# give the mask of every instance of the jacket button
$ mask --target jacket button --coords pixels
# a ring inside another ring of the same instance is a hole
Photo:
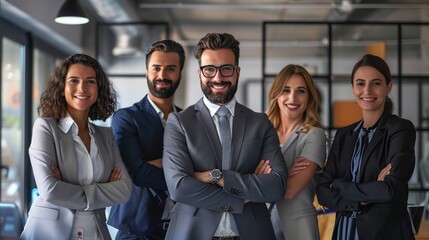
[[[227,212],[232,212],[233,210],[233,208],[229,206],[224,205],[223,207],[222,205],[222,211]]]

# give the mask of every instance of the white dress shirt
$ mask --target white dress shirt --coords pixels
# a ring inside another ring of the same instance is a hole
[[[89,185],[100,180],[102,176],[103,162],[98,152],[98,149],[93,136],[94,130],[89,123],[89,133],[91,138],[90,145],[90,152],[88,153],[84,143],[78,135],[78,129],[77,125],[69,114],[64,118],[60,119],[59,128],[65,133],[71,131],[73,137],[78,166],[77,165],[78,173],[78,180],[80,185]],[[94,214],[90,211],[86,212],[82,211],[77,211],[73,224],[73,229],[71,239],[81,240],[88,239],[102,239],[97,229]]]
[[[214,236],[219,237],[227,237],[238,236],[238,229],[234,218],[229,212],[224,212]],[[220,139],[220,132],[219,121],[216,113],[221,106],[213,103],[209,101],[205,96],[203,101],[209,111],[216,128]],[[229,118],[230,127],[231,133],[232,137],[233,122],[233,118],[235,113],[235,107],[236,101],[235,96],[232,100],[225,105],[229,110],[231,114]]]

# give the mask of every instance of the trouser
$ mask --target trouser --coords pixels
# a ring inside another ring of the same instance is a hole
[[[149,235],[145,236],[139,236],[134,234],[130,232],[118,231],[115,240],[164,240],[165,238],[168,225],[168,222],[161,222],[161,224],[154,229]]]

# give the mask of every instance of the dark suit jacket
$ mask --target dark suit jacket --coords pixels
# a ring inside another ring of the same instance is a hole
[[[141,101],[128,108],[121,109],[117,111],[112,120],[112,127],[123,160],[133,183],[133,187],[131,197],[128,202],[118,205],[112,207],[108,220],[108,224],[122,231],[134,233],[135,235],[146,236],[152,232],[154,227],[160,224],[160,220],[164,209],[167,189],[163,172],[162,170],[148,163],[148,160],[158,159],[162,157],[163,149],[163,140],[164,128],[158,115],[148,100],[148,96],[145,96]]]
[[[264,202],[272,202],[282,199],[285,192],[287,176],[287,168],[279,147],[279,141],[275,130],[265,114],[261,113],[256,113],[237,103],[233,121],[231,170],[223,170],[224,189],[201,182],[193,177],[194,172],[208,171],[217,168],[221,169],[221,145],[216,128],[208,110],[201,99],[198,103],[179,113],[174,113],[169,116],[165,132],[164,145],[163,166],[169,191],[173,200],[177,201],[171,213],[171,219],[167,234],[166,239],[187,240],[193,239],[204,240],[212,239],[224,211],[232,214],[236,221],[240,237],[246,240],[275,239],[269,212]],[[252,174],[261,159],[269,159],[274,173],[262,175]],[[250,203],[244,204],[245,199],[250,200]]]
[[[361,211],[356,220],[358,234],[360,239],[414,239],[410,221],[407,210],[408,188],[408,182],[413,173],[415,162],[414,147],[416,135],[414,125],[409,121],[384,112],[381,117],[377,129],[362,158],[361,167],[361,183],[353,183],[350,168],[354,146],[360,130],[354,131],[359,122],[344,128],[338,129],[328,157],[327,163],[321,176],[317,191],[318,200],[324,206],[337,211],[336,225],[341,214],[347,214],[353,211]],[[378,173],[390,163],[392,164],[392,169],[383,182],[377,181]],[[334,229],[333,239],[337,237]]]

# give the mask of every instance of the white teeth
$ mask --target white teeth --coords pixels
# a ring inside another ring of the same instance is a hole
[[[293,109],[295,109],[299,108],[299,105],[292,104],[294,105],[290,104],[286,104],[286,107]]]
[[[375,99],[376,98],[360,98],[364,101],[371,101]]]
[[[79,99],[84,100],[89,98],[89,96],[75,96],[75,98]]]
[[[227,86],[225,85],[221,86],[217,85],[213,85],[211,86],[215,89],[223,89]]]

